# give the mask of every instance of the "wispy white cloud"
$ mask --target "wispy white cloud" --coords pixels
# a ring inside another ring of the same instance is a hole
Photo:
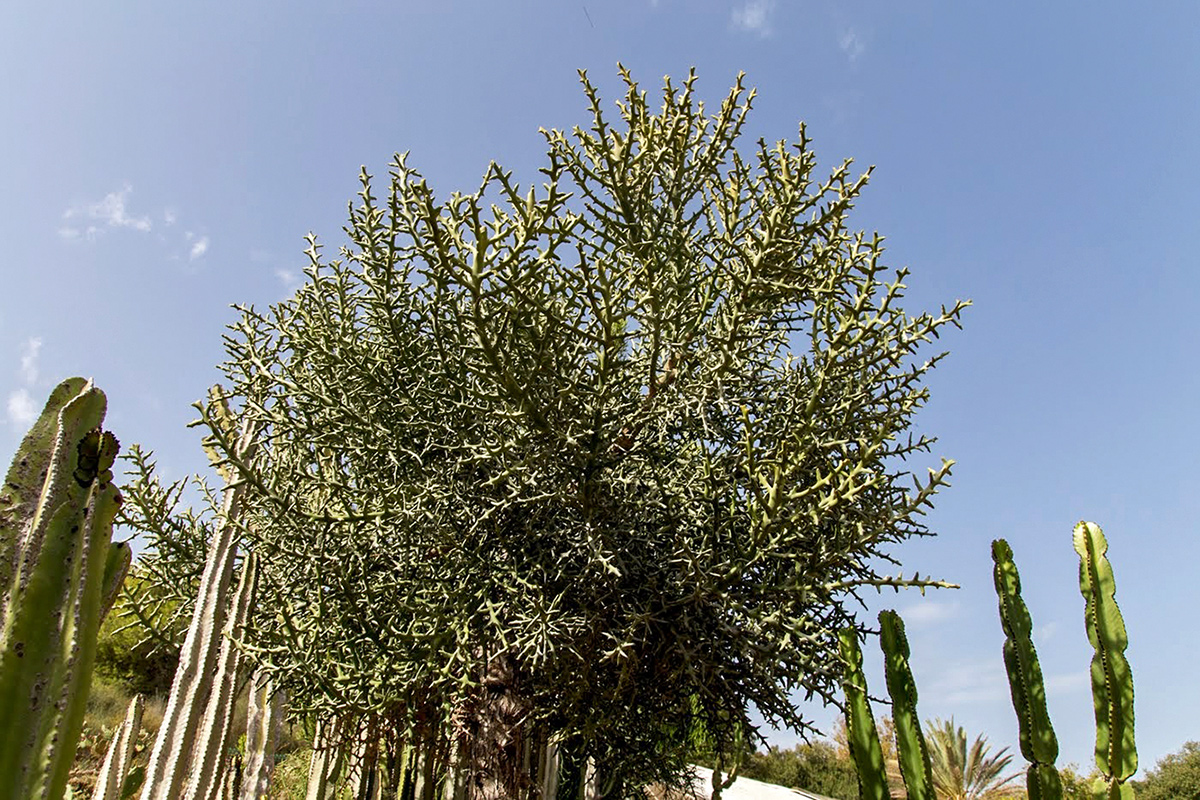
[[[1034,627],[1033,636],[1038,645],[1043,645],[1052,639],[1058,631],[1058,622],[1051,621]]]
[[[958,601],[940,601],[929,599],[925,599],[914,603],[902,610],[901,615],[907,625],[911,627],[933,625],[954,618],[958,613],[960,605]]]
[[[732,10],[731,21],[736,29],[757,34],[764,37],[770,35],[771,31],[770,18],[775,6],[775,0],[746,0]]]
[[[42,344],[42,339],[38,337],[31,337],[26,342],[21,356],[20,367],[20,374],[25,383],[32,384],[36,382],[38,377],[38,357]]]
[[[864,52],[866,45],[861,35],[851,27],[842,33],[839,37],[838,43],[840,48],[852,63]]]
[[[42,343],[41,337],[29,337],[22,347],[19,372],[21,380],[26,385],[11,392],[7,398],[6,411],[6,421],[19,431],[29,427],[36,419],[37,409],[29,389],[37,381],[39,374],[38,359]]]
[[[1045,685],[1047,694],[1057,695],[1075,692],[1091,686],[1091,676],[1089,670],[1080,670],[1075,672],[1052,675],[1045,678]]]
[[[189,260],[195,260],[202,257],[207,251],[209,247],[209,238],[206,236],[201,236],[194,241],[191,246],[189,252]]]
[[[930,680],[927,688],[922,684],[922,695],[935,696],[948,705],[982,704],[1001,701],[1010,696],[1007,678],[1001,659],[982,659],[977,661],[968,661],[946,664]]]
[[[129,184],[125,184],[119,191],[109,193],[100,201],[72,206],[63,213],[63,220],[74,221],[59,228],[59,235],[67,239],[76,239],[83,235],[93,238],[105,228],[127,228],[140,232],[149,232],[153,226],[148,216],[133,216],[127,209],[127,199],[133,189]]]
[[[162,216],[165,224],[169,226],[174,224],[177,220],[177,214],[175,210],[169,207],[164,209]]]
[[[276,267],[273,271],[275,276],[279,281],[285,290],[291,291],[299,285],[300,281],[299,275],[294,271]]]
[[[28,428],[36,420],[36,412],[33,400],[28,390],[23,387],[10,393],[7,402],[7,420],[13,426],[19,429]]]

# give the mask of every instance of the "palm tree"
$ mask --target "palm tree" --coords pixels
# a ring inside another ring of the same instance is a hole
[[[1020,776],[1017,772],[1006,777],[1002,776],[1012,759],[1006,746],[994,755],[988,756],[989,747],[985,735],[978,736],[968,751],[966,734],[963,728],[956,727],[953,718],[948,722],[939,719],[927,724],[925,737],[931,765],[934,785],[939,800],[985,800],[1009,795]]]

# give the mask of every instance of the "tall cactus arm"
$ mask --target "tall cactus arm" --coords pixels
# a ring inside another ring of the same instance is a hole
[[[79,395],[88,382],[82,378],[71,378],[62,382],[52,392],[42,412],[19,446],[0,492],[0,591],[6,591],[16,572],[17,557],[22,539],[29,533],[28,526],[34,515],[44,488],[46,474],[57,436],[59,414],[67,403]]]
[[[74,747],[63,747],[60,742],[77,742],[81,734],[96,652],[100,625],[109,605],[105,603],[105,593],[112,590],[111,583],[124,576],[128,563],[123,556],[129,549],[111,543],[111,530],[122,499],[106,467],[102,473],[107,482],[96,482],[85,522],[87,549],[81,564],[70,622],[64,640],[63,678],[56,705],[59,710],[52,732],[47,736],[43,759],[45,774],[44,797],[57,798],[65,791],[74,756]]]
[[[844,669],[843,678],[843,688],[846,700],[845,710],[849,750],[856,766],[860,797],[864,800],[886,800],[890,797],[885,764],[873,714],[867,697],[866,682],[862,667],[862,658],[856,629],[848,626],[839,633],[839,647]]]
[[[246,739],[246,760],[240,793],[240,800],[262,800],[266,795],[275,764],[274,757],[283,716],[284,694],[282,690],[277,690],[269,675],[259,669],[252,674],[249,690]]]
[[[1080,558],[1080,588],[1085,600],[1085,623],[1089,640],[1095,651],[1091,664],[1091,672],[1096,725],[1095,760],[1103,776],[1100,780],[1106,796],[1113,798],[1132,796],[1132,790],[1126,782],[1137,770],[1137,757],[1134,733],[1134,700],[1131,670],[1124,654],[1128,641],[1125,625],[1115,599],[1115,580],[1110,562],[1106,556],[1108,544],[1099,526],[1085,521],[1077,524],[1074,530],[1074,547]]]
[[[113,605],[132,564],[132,552],[128,544],[124,542],[114,542],[109,546],[102,584],[101,607],[101,618],[106,617]]]
[[[229,611],[228,605],[238,541],[237,530],[244,484],[228,483],[225,489],[220,524],[210,546],[191,624],[181,651],[179,664],[163,720],[150,757],[142,800],[177,800],[181,795],[196,734],[207,697],[212,687],[213,673],[219,654],[222,631]],[[238,446],[239,457],[250,458],[255,445],[253,431],[244,426]]]
[[[1019,744],[1022,755],[1029,763],[1026,784],[1030,800],[1062,800],[1062,784],[1054,764],[1058,754],[1058,743],[1048,714],[1043,678],[1032,638],[1032,620],[1021,595],[1021,583],[1011,548],[1005,540],[999,539],[992,542],[995,589],[998,597],[1001,625],[1006,637],[1003,648],[1003,656],[1009,681],[1012,699],[1019,725]]]
[[[893,720],[896,734],[899,765],[909,800],[935,800],[931,766],[917,711],[917,690],[908,661],[910,652],[902,620],[895,611],[884,611],[879,614],[881,646],[885,657],[885,672],[889,694],[893,702]]]
[[[226,624],[218,660],[213,688],[209,695],[194,749],[186,800],[216,800],[222,785],[222,775],[235,710],[241,654],[235,642],[243,637],[257,586],[258,572],[256,556],[252,553],[243,562],[242,572],[233,601],[232,613]]]
[[[99,773],[92,800],[120,800],[120,792],[126,779],[133,757],[134,746],[139,732],[144,708],[144,698],[139,694],[130,701],[124,721],[115,734]]]

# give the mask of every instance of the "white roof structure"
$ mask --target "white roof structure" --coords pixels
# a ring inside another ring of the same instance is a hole
[[[834,800],[826,796],[746,778],[740,776],[726,789],[721,792],[721,800]],[[694,766],[696,776],[693,786],[693,796],[699,800],[711,800],[712,792],[712,770]]]

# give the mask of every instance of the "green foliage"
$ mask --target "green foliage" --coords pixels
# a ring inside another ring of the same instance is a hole
[[[1126,781],[1138,770],[1134,728],[1133,681],[1129,665],[1124,655],[1128,639],[1122,616],[1115,600],[1115,580],[1110,562],[1106,556],[1108,544],[1101,529],[1092,522],[1079,522],[1074,529],[1074,546],[1080,558],[1080,588],[1086,602],[1085,623],[1089,640],[1095,651],[1091,664],[1091,672],[1096,725],[1096,762],[1101,772],[1107,798],[1133,798]]]
[[[155,647],[153,641],[123,620],[123,598],[119,597],[112,612],[107,616],[99,631],[95,667],[97,674],[119,682],[128,694],[164,695],[169,691],[178,663],[178,648]],[[135,572],[128,577],[126,582],[135,582],[142,579]]]
[[[771,747],[765,752],[754,752],[740,772],[743,777],[794,788],[802,789],[842,800],[858,800],[858,780],[853,762],[839,752],[834,745],[825,741],[817,740],[810,743],[797,745],[789,749]]]
[[[132,649],[145,658],[177,659],[193,614],[195,602],[218,510],[218,502],[205,482],[196,476],[192,481],[204,503],[199,511],[182,506],[182,496],[187,485],[186,479],[164,484],[157,475],[153,454],[134,444],[122,459],[128,464],[123,490],[125,498],[118,521],[122,529],[136,538],[141,551],[129,578],[122,587],[114,612],[113,634],[133,639]]]
[[[1032,640],[1032,621],[1021,595],[1020,578],[1009,543],[1001,539],[993,541],[994,583],[998,598],[1001,624],[1006,636],[1003,653],[1011,694],[1019,725],[1019,742],[1021,753],[1030,764],[1027,770],[1026,787],[1031,800],[1060,800],[1063,794],[1059,773],[1054,766],[1058,751],[1058,743],[1046,708],[1045,689],[1035,647]]]
[[[1063,800],[1094,800],[1093,786],[1100,773],[1094,767],[1089,775],[1082,773],[1077,765],[1071,764],[1057,769],[1062,789]]]
[[[949,474],[949,462],[916,481],[903,460],[929,450],[931,438],[909,434],[914,415],[928,397],[922,380],[944,354],[924,355],[925,345],[958,322],[966,302],[914,317],[903,312],[904,274],[883,267],[881,239],[852,231],[847,217],[867,178],[852,179],[848,162],[821,179],[807,138],[737,150],[753,97],[739,82],[711,115],[694,97],[694,78],[666,86],[657,112],[627,74],[628,91],[613,122],[584,78],[592,119],[586,128],[545,132],[548,156],[537,186],[519,185],[502,167],[489,166],[477,191],[441,200],[401,155],[380,200],[366,171],[341,258],[327,261],[313,239],[306,283],[294,297],[263,312],[247,307],[227,339],[227,374],[239,416],[263,430],[257,455],[240,459],[214,405],[203,408],[211,449],[247,486],[248,535],[264,561],[256,653],[300,708],[439,717],[477,701],[492,664],[510,665],[501,686],[531,725],[544,725],[589,748],[605,741],[604,767],[649,779],[674,771],[696,725],[724,745],[748,734],[751,705],[770,723],[810,729],[793,699],[799,690],[831,700],[838,687],[837,632],[853,622],[854,595],[862,586],[930,584],[877,572],[897,542],[927,533],[920,516]]]
[[[955,726],[953,719],[945,721],[939,719],[926,724],[925,739],[929,753],[934,789],[939,800],[980,800],[1011,795],[1012,785],[1020,778],[1019,774],[1003,775],[1012,760],[1005,747],[993,755],[989,755],[989,746],[984,736],[978,736],[968,749],[966,733],[963,728]]]
[[[112,525],[121,500],[110,470],[120,445],[111,433],[100,430],[107,408],[104,394],[83,378],[70,378],[54,389],[38,419],[21,443],[0,492],[0,698],[0,798],[7,800],[56,800],[64,793],[82,726],[95,655],[97,632],[131,563],[128,545],[111,543]]]
[[[1183,745],[1180,751],[1166,756],[1158,761],[1153,769],[1148,771],[1143,780],[1135,782],[1138,800],[1194,800],[1200,797],[1200,742],[1190,741]]]

